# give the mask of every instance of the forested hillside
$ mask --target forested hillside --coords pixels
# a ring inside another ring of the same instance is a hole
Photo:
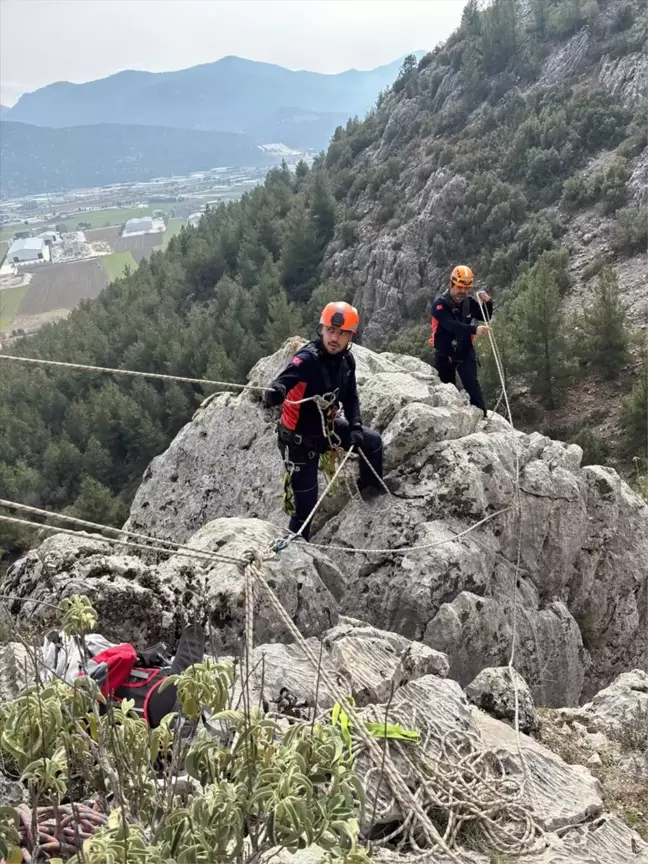
[[[150,179],[162,176],[181,175],[225,165],[265,166],[276,165],[278,160],[263,152],[249,136],[227,132],[187,130],[157,126],[102,124],[53,129],[16,122],[3,121],[0,127],[0,196],[9,198],[54,191]]]
[[[445,285],[451,265],[470,263],[480,284],[495,294],[497,330],[520,419],[538,426],[562,423],[566,437],[579,439],[591,460],[608,457],[596,424],[607,423],[618,431],[617,464],[645,458],[648,373],[637,328],[646,326],[648,307],[646,287],[646,107],[639,77],[645,68],[646,21],[641,1],[531,0],[526,12],[515,0],[498,0],[482,12],[470,1],[461,26],[446,44],[419,61],[408,57],[395,83],[364,121],[353,120],[337,130],[326,154],[293,174],[280,167],[242,201],[209,213],[198,228],[182,232],[167,248],[63,321],[11,346],[13,353],[240,382],[252,364],[295,331],[312,332],[320,305],[336,296],[355,301],[361,310],[364,344],[426,354],[429,297]],[[146,466],[188,419],[204,393],[186,385],[159,385],[85,373],[51,372],[0,360],[0,495],[119,525]],[[581,406],[570,407],[575,395],[589,389],[598,420],[584,421]],[[482,346],[482,374],[493,406],[498,391],[486,348]],[[3,527],[0,544],[13,551],[29,538]],[[604,403],[619,407],[610,421]]]

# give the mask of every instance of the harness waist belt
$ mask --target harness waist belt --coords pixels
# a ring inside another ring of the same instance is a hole
[[[307,450],[315,450],[320,451],[326,443],[326,439],[322,435],[315,437],[304,436],[289,429],[279,421],[277,428],[279,440],[283,443],[290,443],[304,446]]]

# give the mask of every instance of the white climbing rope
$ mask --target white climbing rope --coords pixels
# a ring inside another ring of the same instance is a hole
[[[134,370],[96,366],[92,365],[10,355],[0,352],[0,360],[9,360],[28,364],[48,366],[119,375],[152,379],[165,381],[234,388],[244,391],[250,391],[263,392],[272,391],[276,388],[207,379],[195,378]],[[312,401],[317,397],[309,397],[299,400],[284,400],[288,404],[297,405]],[[208,401],[218,394],[213,394],[202,403],[201,407],[205,407]]]
[[[185,552],[194,557],[222,560],[238,564],[240,559],[172,541],[120,528],[108,526],[65,514],[60,514],[43,509],[4,499],[0,499],[0,506],[22,512],[28,513],[79,525],[100,532],[108,531],[127,537],[131,537],[154,545],[135,544],[116,538],[99,538],[104,542],[170,554]],[[38,527],[46,529],[54,526],[49,526],[39,523],[32,523]],[[61,529],[56,529],[64,533],[69,533]]]
[[[516,441],[515,450],[515,469],[514,506],[517,516],[517,522],[518,526],[516,560],[512,578],[511,596],[512,608],[512,634],[511,647],[507,668],[514,694],[514,726],[516,734],[517,748],[532,803],[535,804],[535,795],[534,786],[529,768],[522,747],[519,719],[519,689],[515,669],[518,617],[517,584],[520,570],[522,529],[520,452]],[[477,299],[483,319],[488,324],[488,333],[492,351],[499,377],[507,413],[507,418],[512,429],[515,429],[507,389],[505,372],[492,327],[491,319],[486,308],[477,293]]]
[[[453,542],[475,530],[496,517],[505,513],[513,508],[509,506],[484,517],[474,524],[454,535],[448,538],[441,540],[437,540],[430,543],[412,545],[386,549],[360,548],[329,544],[320,544],[309,542],[310,546],[327,550],[344,552],[352,554],[378,554],[382,555],[391,554],[407,554],[411,552],[432,549]]]

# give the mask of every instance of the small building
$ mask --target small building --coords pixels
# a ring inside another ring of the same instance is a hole
[[[9,249],[6,257],[9,262],[16,264],[27,264],[42,261],[50,261],[50,248],[41,237],[35,238],[27,238],[14,241]]]
[[[126,221],[122,236],[152,232],[153,226],[153,217],[148,217],[134,218]]]
[[[54,230],[50,230],[48,229],[37,236],[42,239],[43,239],[46,245],[50,246],[54,243],[58,242],[59,238],[59,234]]]

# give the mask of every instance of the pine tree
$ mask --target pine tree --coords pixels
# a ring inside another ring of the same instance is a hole
[[[628,344],[626,316],[619,295],[618,277],[611,267],[605,267],[599,274],[592,302],[584,311],[578,322],[579,328],[579,337],[577,343],[577,355],[587,362],[595,372],[607,379],[615,378],[628,359]]]
[[[302,318],[298,308],[289,302],[284,290],[270,300],[267,322],[262,339],[263,346],[269,352],[273,352],[288,338],[302,332]]]
[[[322,251],[332,238],[335,230],[336,210],[335,201],[328,188],[323,171],[319,171],[316,175],[313,190],[310,210],[314,226],[315,235]]]
[[[648,460],[648,360],[644,360],[639,379],[635,385],[629,397],[623,400],[622,421],[624,436],[629,452],[643,460]]]
[[[524,279],[525,286],[513,304],[513,329],[522,367],[531,378],[532,390],[542,397],[547,407],[551,409],[557,406],[565,386],[569,370],[567,359],[565,327],[562,309],[562,300],[555,272],[543,257],[529,272]]]

